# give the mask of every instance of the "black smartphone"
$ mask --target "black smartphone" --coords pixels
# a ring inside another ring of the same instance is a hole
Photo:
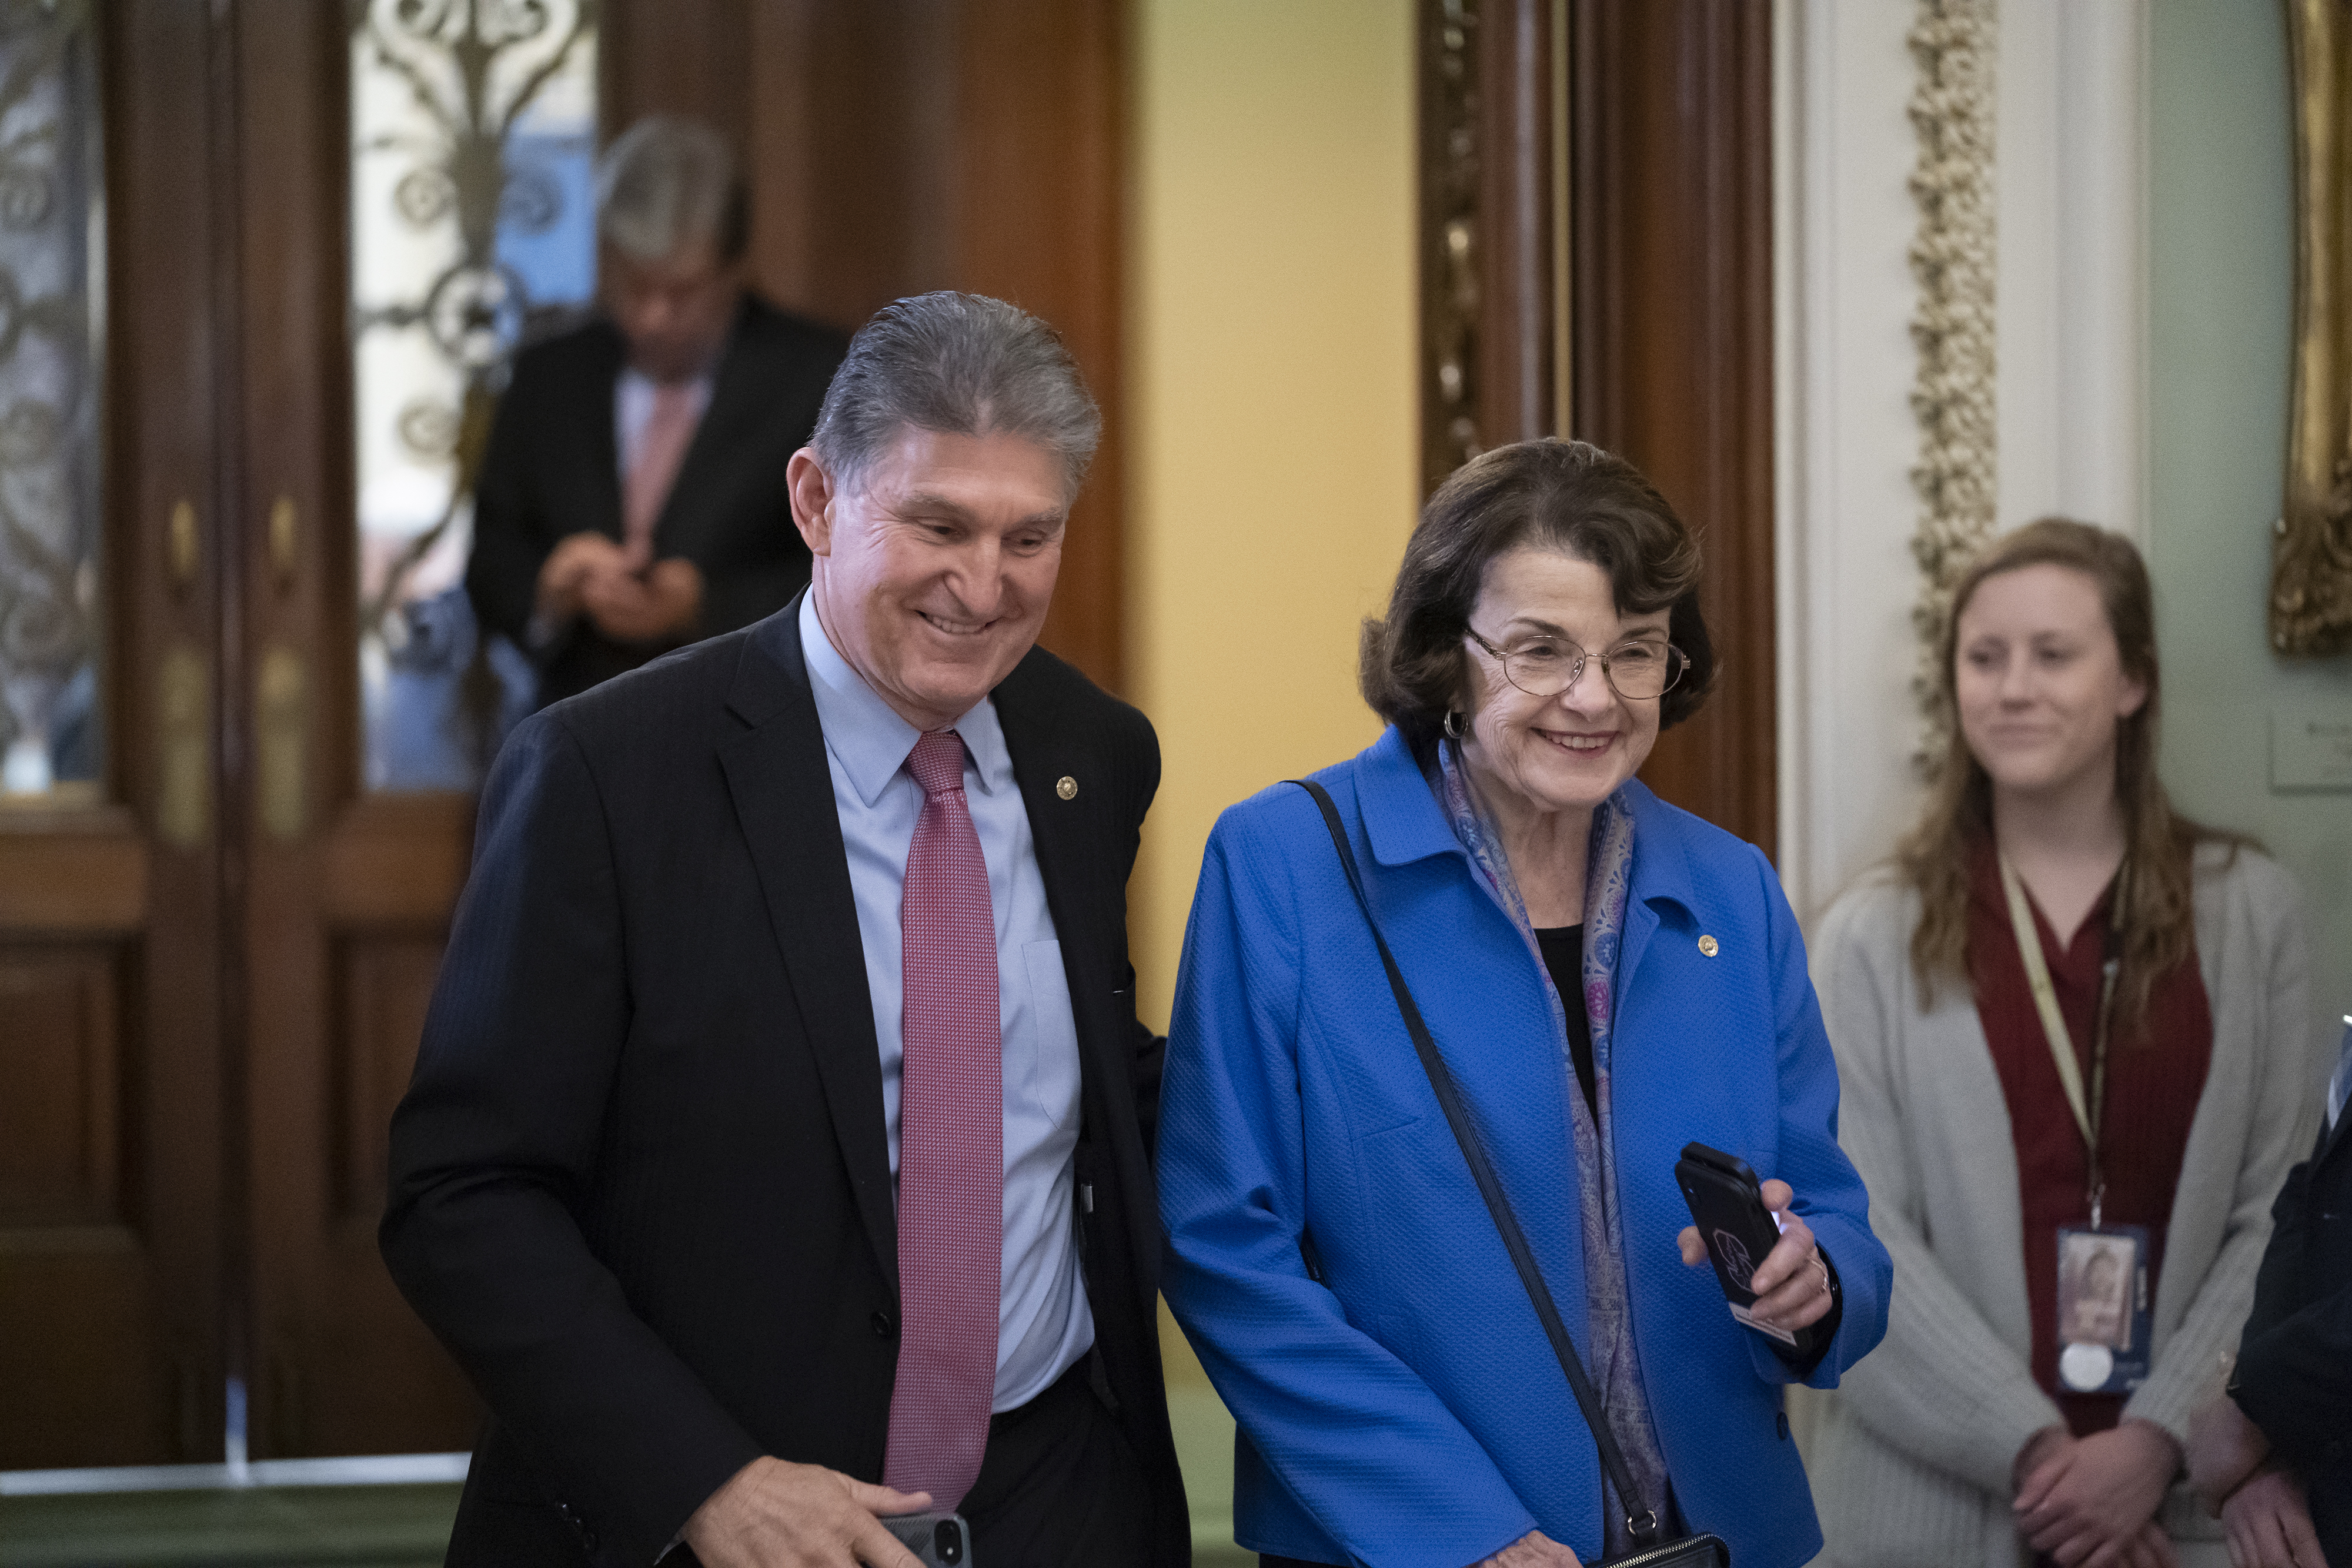
[[[959,1513],[929,1512],[882,1517],[880,1522],[928,1568],[971,1568],[969,1528]]]
[[[1677,1180],[1735,1321],[1780,1343],[1801,1362],[1819,1347],[1823,1331],[1820,1322],[1793,1332],[1756,1322],[1751,1312],[1757,1294],[1750,1286],[1751,1278],[1779,1240],[1780,1229],[1763,1202],[1759,1179],[1751,1167],[1737,1156],[1699,1143],[1686,1145],[1675,1168]]]

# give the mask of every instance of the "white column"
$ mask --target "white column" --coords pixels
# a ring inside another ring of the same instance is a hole
[[[2145,0],[2000,0],[1998,81],[1998,514],[2003,529],[2054,512],[2145,538],[2146,139],[2144,112],[2147,35]]]
[[[1921,507],[1908,477],[1920,441],[1907,400],[1917,360],[1907,329],[1918,298],[1906,256],[1919,217],[1907,188],[1918,144],[1905,109],[1917,76],[1906,39],[1917,10],[1908,0],[1776,0],[1776,442],[1780,874],[1801,917],[1810,920],[1858,873],[1888,852],[1920,805],[1910,758],[1919,737],[1911,610],[1919,580],[1908,546]],[[2146,277],[2146,21],[2143,0],[2001,0],[1996,82],[1998,517],[2003,528],[2055,511],[2144,536]]]
[[[1908,400],[1916,361],[1908,329],[1918,294],[1906,260],[1918,214],[1906,187],[1917,147],[1906,110],[1916,75],[1906,40],[1914,7],[1886,0],[1780,0],[1776,8],[1776,438],[1780,875],[1801,917],[1811,919],[1853,873],[1884,852],[1912,816],[1918,800],[1908,760],[1913,736],[1911,609],[1918,576],[1907,546],[1920,507],[1908,476],[1920,443]]]

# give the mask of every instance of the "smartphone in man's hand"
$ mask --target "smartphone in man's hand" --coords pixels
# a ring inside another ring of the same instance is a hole
[[[972,1568],[969,1527],[959,1513],[929,1512],[882,1517],[880,1522],[928,1568]]]

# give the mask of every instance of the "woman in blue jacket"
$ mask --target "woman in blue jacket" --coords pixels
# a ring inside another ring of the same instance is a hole
[[[1497,449],[1464,466],[1433,497],[1408,549],[1386,618],[1365,628],[1362,686],[1391,728],[1358,758],[1316,775],[1335,799],[1374,910],[1597,1388],[1640,1495],[1727,1541],[1741,1568],[1803,1563],[1822,1543],[1781,1403],[1788,1382],[1831,1386],[1884,1333],[1891,1268],[1866,1222],[1866,1194],[1835,1141],[1838,1083],[1793,918],[1762,853],[1657,799],[1633,778],[1663,727],[1695,711],[1713,675],[1695,539],[1633,466],[1585,444],[1542,441]],[[1608,1506],[1594,1442],[1423,1072],[1318,807],[1303,789],[1280,785],[1224,813],[1212,836],[1185,944],[1163,1089],[1159,1173],[1171,1249],[1163,1291],[1236,1420],[1235,1534],[1270,1563],[1554,1568],[1626,1550],[1623,1510]],[[1829,1319],[1834,1333],[1806,1364],[1732,1320],[1677,1188],[1674,1165],[1694,1140],[1738,1155],[1759,1174],[1784,1232],[1755,1275],[1758,1317],[1790,1331]]]

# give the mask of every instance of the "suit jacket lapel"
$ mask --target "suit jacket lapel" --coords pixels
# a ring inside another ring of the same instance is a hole
[[[657,554],[694,556],[700,541],[696,525],[713,517],[715,509],[703,502],[703,496],[718,485],[724,473],[721,455],[744,444],[730,429],[746,417],[758,418],[761,412],[753,405],[758,367],[744,347],[752,327],[753,302],[744,299],[714,374],[709,399],[697,425],[656,526]]]
[[[1088,865],[1084,828],[1109,804],[1104,779],[1091,796],[1085,789],[1093,756],[1059,721],[1051,706],[1034,701],[1024,667],[1017,667],[992,695],[1032,830],[1037,861],[1064,959],[1079,1043],[1083,1082],[1089,1107],[1099,1102],[1106,1111],[1122,1096],[1132,1097],[1132,1073],[1122,1050],[1125,1040],[1117,1015],[1111,957],[1103,951],[1115,926],[1102,903],[1103,868]],[[1056,786],[1067,777],[1077,788],[1065,800]]]
[[[616,390],[626,351],[616,328],[604,321],[594,372],[579,379],[571,389],[573,399],[559,423],[551,422],[549,429],[562,432],[559,439],[570,451],[570,461],[555,466],[570,476],[563,533],[593,529],[619,541],[622,532],[622,482],[616,429]]]
[[[751,727],[722,744],[719,754],[743,835],[750,850],[863,1218],[887,1278],[897,1279],[895,1202],[887,1160],[878,1048],[847,865],[824,741],[798,641],[798,598],[787,611],[771,618],[747,640],[729,706]]]

